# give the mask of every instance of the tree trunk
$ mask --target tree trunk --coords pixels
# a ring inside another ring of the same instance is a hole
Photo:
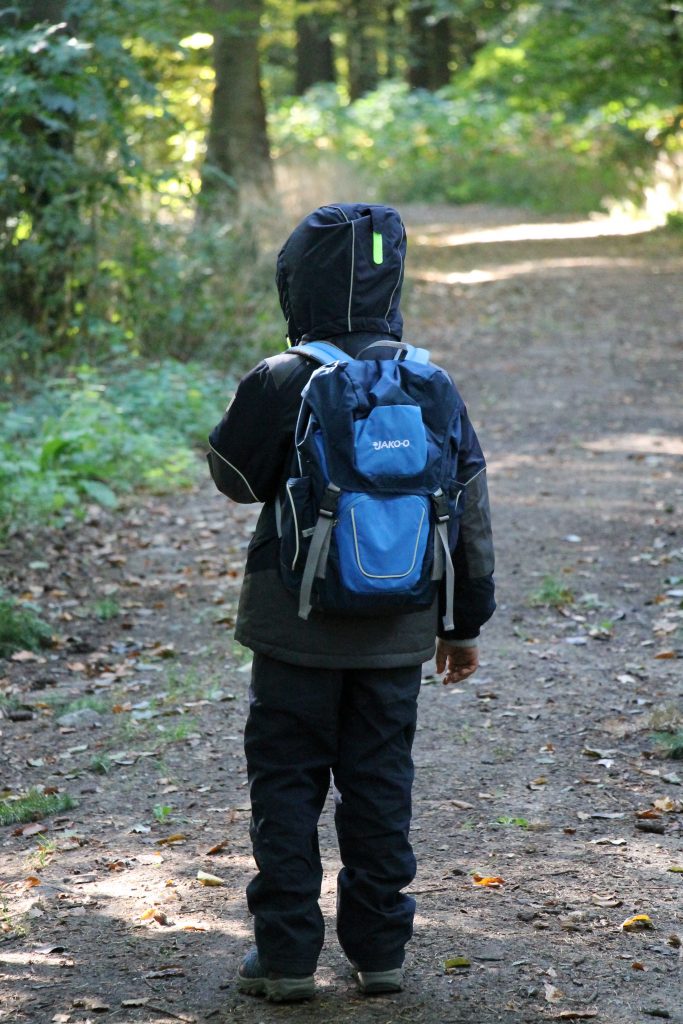
[[[408,82],[412,88],[421,88],[435,91],[450,82],[451,32],[449,19],[445,17],[435,18],[433,3],[418,2],[412,4],[408,14],[409,46]]]
[[[295,90],[297,95],[302,95],[308,88],[318,82],[335,82],[334,50],[331,38],[331,19],[324,16],[308,15],[300,17],[296,20],[296,79]]]
[[[15,17],[19,25],[26,28],[30,28],[37,24],[47,22],[54,25],[65,20],[65,0],[25,0],[16,12]]]
[[[266,115],[260,76],[259,38],[262,0],[211,0],[215,83],[207,141],[206,157],[202,171],[202,195],[204,203],[220,198],[230,207],[235,207],[238,201],[256,193],[261,198],[269,196],[273,187],[273,175],[266,126]]]
[[[373,0],[350,0],[346,6],[347,22],[346,44],[348,63],[349,93],[351,101],[355,100],[376,87],[378,79],[377,42],[376,36],[377,14]]]

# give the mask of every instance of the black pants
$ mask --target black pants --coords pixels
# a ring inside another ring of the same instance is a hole
[[[333,670],[295,666],[255,654],[245,741],[252,810],[251,836],[258,872],[247,888],[248,906],[255,918],[255,936],[262,967],[273,972],[309,974],[315,970],[324,935],[323,919],[318,905],[322,876],[317,826],[333,773],[336,806],[335,820],[343,868],[338,877],[337,933],[346,956],[363,971],[381,971],[402,965],[405,945],[411,936],[415,901],[400,891],[414,879],[416,865],[409,839],[413,770],[412,756],[421,668]]]

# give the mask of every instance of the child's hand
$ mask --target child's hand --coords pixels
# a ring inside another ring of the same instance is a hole
[[[444,685],[460,682],[473,674],[477,669],[479,662],[478,646],[463,647],[448,643],[447,641],[437,638],[436,665],[437,674],[445,673],[443,680]]]

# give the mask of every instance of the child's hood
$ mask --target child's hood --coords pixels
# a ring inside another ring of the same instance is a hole
[[[321,207],[309,214],[294,230],[278,255],[276,276],[281,305],[287,322],[289,339],[293,345],[306,338],[322,338],[350,332],[366,331],[392,334],[401,338],[403,323],[399,307],[406,247],[405,228],[397,211],[389,206],[341,203]]]

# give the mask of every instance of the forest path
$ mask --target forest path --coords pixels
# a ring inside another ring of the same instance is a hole
[[[488,458],[497,552],[498,612],[482,637],[482,669],[466,684],[445,690],[426,666],[415,752],[416,931],[401,996],[360,999],[334,937],[334,878],[339,865],[329,807],[320,826],[325,865],[323,904],[329,934],[319,971],[320,995],[312,1004],[278,1008],[238,995],[232,978],[252,934],[242,892],[252,872],[241,732],[247,706],[248,666],[229,640],[245,547],[257,510],[229,505],[206,484],[192,495],[142,500],[117,515],[96,509],[79,529],[50,537],[39,551],[18,537],[15,555],[25,560],[25,589],[39,595],[63,633],[62,647],[36,660],[6,662],[4,685],[20,715],[1,720],[6,789],[51,785],[76,797],[77,808],[42,823],[43,851],[35,834],[1,829],[0,1018],[18,1024],[191,1021],[487,1024],[594,1018],[603,1024],[636,1024],[658,1017],[681,1022],[681,875],[669,869],[683,865],[683,770],[660,756],[652,733],[683,726],[682,364],[683,258],[680,241],[659,232],[599,235],[596,222],[537,218],[513,209],[408,207],[410,281],[404,307],[408,339],[428,346],[457,379]],[[530,604],[534,592],[570,589],[576,600],[559,608]],[[655,833],[639,831],[635,814],[663,801]],[[645,912],[655,929],[627,934],[620,923]],[[498,890],[473,885],[472,871],[505,879]],[[198,869],[222,876],[225,887],[204,887],[195,880]],[[97,619],[92,612],[105,597],[120,614]],[[444,961],[459,955],[471,964],[445,972]]]

